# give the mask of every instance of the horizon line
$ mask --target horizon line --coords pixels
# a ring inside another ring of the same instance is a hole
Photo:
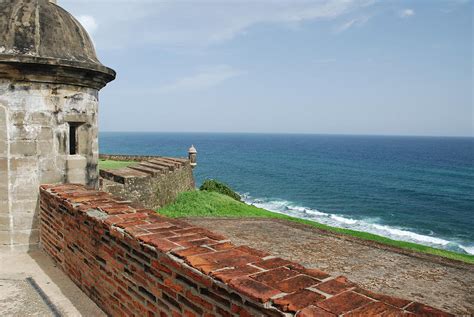
[[[233,131],[229,132],[215,131],[126,131],[111,130],[107,131],[99,131],[99,133],[153,133],[174,134],[172,133],[181,134],[250,134],[273,135],[316,135],[339,136],[363,136],[386,137],[410,137],[443,138],[474,138],[474,135],[427,135],[405,134],[372,134],[356,133],[352,134],[344,133],[329,133],[307,132],[244,132],[240,131],[240,132]]]

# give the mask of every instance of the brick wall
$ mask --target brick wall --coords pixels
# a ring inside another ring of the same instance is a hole
[[[353,316],[363,316],[384,313],[391,316],[406,316],[425,315],[450,316],[438,310],[415,302],[372,293],[359,287],[342,276],[334,277],[316,269],[308,269],[300,265],[245,246],[235,246],[222,236],[179,220],[163,217],[150,210],[136,209],[110,194],[86,189],[79,185],[42,185],[40,191],[41,245],[75,283],[109,315],[118,316],[283,316],[334,316],[342,314]]]

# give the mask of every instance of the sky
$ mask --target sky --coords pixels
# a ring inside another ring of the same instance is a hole
[[[117,72],[117,78],[100,92],[100,131],[309,133],[400,135],[474,136],[473,83],[473,0],[420,0],[416,1],[336,0],[291,1],[275,0],[167,1],[145,0],[59,0],[58,4],[73,14],[85,27],[93,39],[100,61]]]

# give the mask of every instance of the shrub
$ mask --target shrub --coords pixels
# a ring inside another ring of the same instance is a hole
[[[224,195],[228,196],[238,201],[241,201],[241,197],[227,185],[218,181],[210,179],[209,180],[205,180],[203,184],[201,185],[200,190],[203,191],[217,192]]]

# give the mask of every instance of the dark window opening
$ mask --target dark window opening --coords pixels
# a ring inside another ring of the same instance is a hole
[[[69,154],[72,155],[76,155],[78,151],[78,139],[77,135],[78,127],[82,124],[80,123],[74,123],[70,122],[69,125]]]

